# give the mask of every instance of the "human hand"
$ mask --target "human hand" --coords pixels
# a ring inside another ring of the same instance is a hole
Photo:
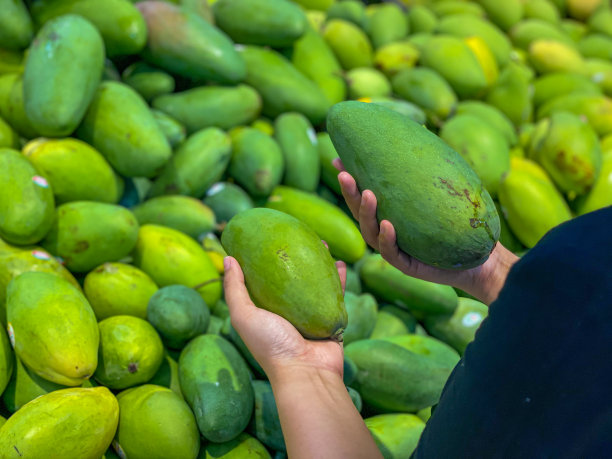
[[[467,292],[486,304],[493,302],[497,298],[511,267],[519,258],[498,242],[486,262],[478,267],[459,271],[442,269],[428,265],[412,257],[399,249],[396,240],[396,234],[393,225],[387,220],[382,220],[379,225],[376,216],[377,201],[373,192],[369,190],[360,192],[354,179],[345,169],[341,161],[338,157],[332,164],[340,171],[338,177],[343,196],[354,217],[359,223],[363,238],[371,247],[379,252],[386,261],[406,274],[410,276],[432,282],[454,286]]]

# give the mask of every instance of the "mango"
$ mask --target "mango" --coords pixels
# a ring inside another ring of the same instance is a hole
[[[340,340],[347,322],[340,281],[333,259],[317,234],[308,226],[290,215],[275,210],[257,208],[240,213],[231,220],[222,234],[222,243],[228,254],[236,258],[241,266],[253,301],[258,306],[280,315],[289,321],[307,338]]]
[[[200,448],[200,438],[194,416],[186,402],[169,389],[151,384],[145,385],[126,390],[118,394],[117,398],[120,410],[119,419],[119,425],[115,439],[115,448],[120,449],[127,457],[135,459],[164,459],[170,457],[178,457],[188,459],[196,459]]]
[[[373,68],[366,67],[362,68],[356,68],[349,70],[346,74],[346,79],[348,86],[349,97],[355,99],[366,97],[385,97],[391,95],[391,85],[383,73]]]
[[[160,130],[151,112],[142,97],[127,85],[110,81],[100,83],[97,91],[77,132],[77,136],[98,150],[121,175],[131,177],[138,176],[151,177],[158,174],[171,156],[170,146]]]
[[[13,354],[6,332],[3,329],[0,333],[0,394],[3,393],[9,382],[14,371]]]
[[[122,74],[122,81],[134,89],[148,102],[159,96],[172,93],[175,88],[175,79],[169,74],[160,69],[151,66],[143,62],[139,61],[127,67]]]
[[[523,72],[518,64],[510,63],[501,73],[496,83],[490,90],[485,99],[487,103],[495,107],[505,114],[513,123],[516,127],[531,120],[533,115],[533,90],[529,80]]]
[[[601,95],[602,91],[595,83],[585,76],[574,73],[560,72],[558,73],[550,73],[542,76],[535,80],[533,85],[534,91],[534,96],[533,100],[536,108],[555,98],[560,96],[579,93],[593,95]]]
[[[172,149],[176,148],[178,146],[186,139],[186,128],[176,120],[163,112],[159,110],[152,109],[151,111],[159,128],[161,130]]]
[[[99,459],[109,447],[117,427],[119,415],[119,407],[115,396],[104,386],[94,388],[72,388],[59,390],[32,400],[15,414],[4,424],[0,438],[0,456],[8,458],[33,457],[59,457],[67,459]]]
[[[224,265],[223,267],[224,259],[227,255],[227,254],[223,248],[220,241],[214,233],[210,232],[202,236],[201,243],[203,248],[213,263],[216,269],[219,274],[224,274]]]
[[[3,0],[0,4],[0,9],[3,13],[0,17],[0,47],[10,49],[22,49],[27,47],[33,39],[33,26],[32,21],[26,6],[22,0]]]
[[[374,66],[384,73],[388,78],[405,69],[414,67],[420,55],[419,51],[414,45],[407,41],[399,41],[389,43],[378,48],[375,53],[374,58]]]
[[[75,287],[67,281],[53,274],[42,272],[25,272],[10,282],[7,289],[7,319],[9,332],[17,357],[28,367],[42,377],[58,384],[73,386],[80,385],[93,374],[97,364],[97,354],[99,339],[95,315],[84,295]]]
[[[327,20],[336,19],[342,19],[351,22],[361,28],[364,27],[367,20],[365,3],[355,0],[345,0],[345,1],[333,3],[326,13]]]
[[[479,64],[483,71],[486,81],[489,86],[493,85],[497,80],[499,75],[499,69],[494,56],[486,42],[480,36],[474,36],[463,39],[468,47],[476,57]]]
[[[254,204],[250,196],[239,186],[229,182],[219,182],[210,187],[203,202],[212,209],[219,224],[224,225],[235,215],[243,211],[253,208]]]
[[[500,133],[504,136],[509,146],[515,146],[518,142],[518,137],[515,129],[512,123],[505,114],[495,107],[480,101],[465,101],[458,104],[456,112],[457,115],[468,114],[477,117],[480,121],[485,123],[496,129]]]
[[[428,264],[449,269],[464,269],[480,265],[487,259],[499,236],[499,221],[493,202],[476,174],[458,154],[425,128],[397,113],[379,106],[349,101],[334,106],[330,111],[327,123],[328,132],[347,170],[356,180],[361,189],[370,189],[378,198],[378,220],[387,219],[396,227],[398,245],[403,251]],[[415,186],[403,194],[393,183],[408,183]],[[409,221],[402,217],[407,214],[411,215]],[[391,150],[394,158],[388,157]]]
[[[341,66],[346,70],[358,67],[368,67],[372,66],[373,60],[373,51],[372,46],[366,34],[358,27],[347,21],[339,19],[332,19],[325,24],[322,30],[322,35],[325,40],[336,56]]]
[[[495,204],[500,218],[500,223],[501,229],[499,242],[506,248],[511,251],[515,253],[523,252],[524,247],[512,231],[504,215],[500,204],[496,200]],[[511,169],[512,167],[512,158],[511,160]]]
[[[612,63],[607,59],[588,58],[590,59],[585,59],[585,73],[590,79],[596,83],[606,96],[612,96]]]
[[[221,285],[219,276],[212,262],[206,253],[197,242],[185,234],[173,229],[156,225],[147,224],[142,226],[139,231],[137,243],[133,255],[135,265],[149,275],[158,286],[162,287],[175,284],[185,285],[198,291],[206,303],[210,305],[214,304],[221,296]]]
[[[552,40],[570,46],[575,46],[573,40],[558,26],[539,19],[525,19],[514,26],[509,32],[509,36],[515,46],[520,49],[527,50],[534,40]]]
[[[361,412],[363,407],[363,402],[359,392],[352,388],[347,386],[347,389],[354,405],[358,412]]]
[[[54,205],[53,191],[48,182],[32,164],[17,151],[7,148],[0,148],[0,198],[0,237],[11,243],[22,245],[37,243],[48,233],[53,223]]]
[[[237,437],[246,427],[252,414],[254,397],[246,364],[233,346],[223,338],[217,335],[205,334],[192,339],[181,353],[179,364],[179,374],[182,391],[195,416],[201,434],[208,440],[219,443],[229,441]]]
[[[291,0],[295,3],[300,4],[304,9],[310,10],[327,11],[330,7],[336,0]]]
[[[578,215],[582,215],[586,213],[612,205],[612,155],[610,154],[603,157],[602,165],[599,176],[588,193],[584,198],[578,200],[577,211]]]
[[[440,0],[431,4],[430,7],[432,12],[442,19],[449,16],[458,15],[481,17],[485,17],[485,12],[481,6],[476,3],[466,2],[462,0]]]
[[[23,71],[23,54],[21,51],[5,49],[0,48],[0,75],[5,74],[14,73],[21,74]]]
[[[365,24],[368,35],[374,48],[377,49],[384,45],[403,39],[408,35],[409,27],[407,19],[401,8],[397,4],[389,3],[380,6],[371,14]]]
[[[482,6],[490,20],[503,30],[507,31],[523,17],[524,12],[523,1],[521,0],[507,0],[502,3],[496,0],[476,0],[476,2]]]
[[[23,88],[23,77],[21,73],[10,73],[0,76],[0,114],[8,123],[13,128],[22,136],[28,139],[36,137],[39,135],[26,114],[24,101]]]
[[[0,116],[0,148],[11,148],[15,149],[19,147],[19,137],[16,131],[4,120]]]
[[[145,319],[149,300],[158,289],[157,285],[153,281],[147,274],[135,267],[127,264],[115,262],[109,262],[99,266],[87,274],[84,281],[84,292],[95,314],[98,321],[117,315],[130,315]]]
[[[352,268],[349,266],[347,266],[347,277],[346,282],[345,291],[354,293],[358,295],[362,294],[362,288],[361,283],[358,272],[357,273],[356,268]],[[361,259],[364,260],[365,257]]]
[[[587,120],[589,124],[596,132],[600,136],[604,136],[612,132],[612,100],[604,96],[584,94],[577,93],[557,97],[544,104],[538,109],[537,118],[541,119],[549,116],[553,113],[563,111],[572,113],[579,116],[584,116]]]
[[[425,427],[425,423],[417,416],[410,414],[385,414],[371,417],[364,419],[365,423],[373,437],[384,459],[397,459],[410,457],[416,448],[420,437]]]
[[[343,341],[345,346],[354,341],[368,338],[372,332],[376,322],[378,305],[375,298],[369,294],[357,295],[348,290],[345,293],[345,305],[348,316],[348,323],[344,333]]]
[[[410,333],[410,331],[404,322],[398,317],[384,310],[378,310],[374,327],[369,337],[371,339],[385,338],[393,336],[406,335]]]
[[[245,85],[240,85],[233,87],[209,86],[198,87],[177,93],[162,95],[154,99],[152,103],[153,107],[171,116],[181,123],[186,127],[189,135],[206,127],[218,127],[222,129],[228,129],[240,125],[249,123],[258,116],[262,105],[261,96],[252,88]]]
[[[317,233],[320,239],[325,240],[333,257],[343,260],[352,264],[365,255],[366,245],[357,227],[351,218],[346,215],[341,209],[313,194],[283,186],[279,186],[274,189],[265,206],[291,215],[304,223]]]
[[[195,81],[213,81],[221,83],[234,84],[244,79],[246,70],[244,62],[234,48],[231,40],[222,32],[197,14],[169,3],[158,1],[144,1],[136,5],[145,19],[148,31],[147,43],[141,54],[144,60],[170,72]]]
[[[257,119],[251,123],[250,127],[260,130],[261,132],[270,136],[274,136],[274,127],[271,121],[266,118],[261,117]]]
[[[566,0],[567,8],[569,15],[577,19],[584,21],[595,16],[593,14],[602,3],[602,0]],[[592,19],[588,21],[591,22]]]
[[[568,46],[553,40],[546,40],[542,39],[533,41],[529,47],[529,58],[532,65],[538,73],[543,74],[558,72],[580,72],[585,64],[579,52]]]
[[[582,37],[583,37],[587,34],[588,30],[587,26],[583,23],[570,19],[563,19],[560,23],[560,27],[565,33],[573,42],[578,43]],[[565,0],[558,0],[563,1]]]
[[[612,37],[601,34],[590,34],[583,38],[578,43],[578,50],[583,57],[588,58],[610,59],[612,55]]]
[[[253,416],[250,425],[250,430],[261,443],[274,450],[282,451],[286,451],[286,446],[282,431],[278,412],[271,385],[268,381],[253,380],[252,383],[255,404]]]
[[[53,254],[62,258],[67,268],[75,272],[87,272],[105,262],[118,260],[128,255],[135,246],[138,233],[138,224],[136,219],[130,211],[120,206],[90,201],[75,201],[58,206],[53,226],[41,244],[46,249]]]
[[[412,34],[425,33],[433,32],[437,25],[438,20],[437,15],[430,10],[426,5],[412,5],[407,15],[409,22],[409,29]]]
[[[209,443],[197,458],[201,459],[273,459],[267,449],[255,438],[243,432],[233,440],[222,443]]]
[[[411,102],[385,97],[377,97],[373,98],[361,98],[357,101],[377,104],[397,112],[420,124],[425,124],[426,120],[426,114],[420,107]]]
[[[155,375],[149,382],[149,384],[153,384],[169,388],[182,399],[184,399],[180,386],[178,370],[178,363],[166,352],[164,356],[164,359],[158,371]]]
[[[321,167],[321,180],[339,196],[341,193],[340,186],[338,180],[338,171],[332,164],[333,159],[338,158],[338,155],[332,143],[328,133],[322,132],[317,134],[317,150],[318,150]]]
[[[594,12],[590,17],[587,24],[590,30],[594,32],[605,34],[612,37],[612,26],[610,25],[610,21],[612,17],[612,13],[609,8],[602,7]],[[598,0],[590,0],[590,3],[596,2]]]
[[[549,0],[533,0],[524,3],[524,18],[537,18],[557,25],[560,21],[560,13],[554,4]]]

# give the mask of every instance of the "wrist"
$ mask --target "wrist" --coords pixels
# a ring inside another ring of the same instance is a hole
[[[334,370],[298,364],[290,364],[286,365],[278,365],[271,369],[267,375],[273,387],[289,387],[299,383],[307,382],[307,384],[328,386],[331,387],[339,385],[344,386],[342,375]]]
[[[470,288],[466,291],[488,305],[496,300],[506,280],[508,274],[512,266],[520,259],[516,255],[504,247],[501,243],[497,243],[495,248],[486,264],[479,270],[473,276]]]

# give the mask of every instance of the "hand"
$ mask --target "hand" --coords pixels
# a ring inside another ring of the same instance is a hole
[[[449,270],[433,267],[417,260],[399,249],[396,240],[396,235],[394,227],[388,220],[382,220],[379,225],[376,216],[376,209],[377,203],[375,195],[368,189],[360,193],[354,178],[346,171],[340,159],[335,159],[333,164],[340,171],[338,178],[343,196],[354,217],[359,223],[363,238],[372,248],[380,252],[384,259],[407,275],[432,282],[454,286],[467,292],[486,304],[493,302],[497,298],[511,267],[519,258],[498,242],[493,251],[485,263],[475,268],[461,271]]]

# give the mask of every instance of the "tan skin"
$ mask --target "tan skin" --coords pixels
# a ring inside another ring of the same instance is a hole
[[[343,345],[333,341],[308,341],[287,321],[278,315],[256,307],[251,300],[245,285],[242,271],[237,261],[231,257],[225,257],[224,288],[232,324],[268,376],[273,389],[289,457],[293,459],[317,459],[338,458],[372,459],[382,457],[360,415],[354,406],[343,383]],[[369,189],[360,194],[354,179],[344,169],[338,158],[334,164],[340,172],[338,178],[345,199],[354,217],[359,223],[364,240],[388,261],[407,275],[460,288],[488,304],[496,299],[510,269],[519,258],[498,243],[487,261],[479,267],[462,271],[442,270],[422,263],[399,250],[393,225],[385,219],[379,225],[376,219],[376,198]],[[336,262],[343,289],[346,281],[346,265],[342,262]]]

